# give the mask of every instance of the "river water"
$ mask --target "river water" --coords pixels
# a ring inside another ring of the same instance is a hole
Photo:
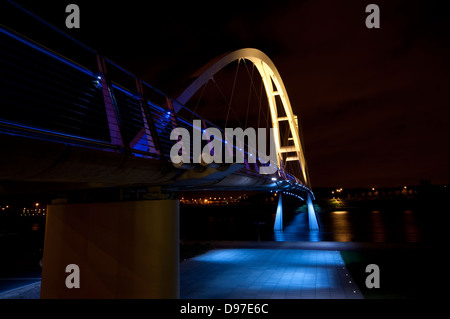
[[[316,203],[315,207],[321,229],[317,231],[310,231],[308,227],[308,216],[305,205],[285,209],[283,231],[273,231],[273,222],[275,214],[275,207],[266,206],[226,207],[181,209],[181,229],[182,239],[205,240],[299,241],[380,242],[425,243],[436,239],[435,224],[438,211],[444,212],[445,208],[420,204],[416,202],[380,202],[363,203],[353,202],[349,203],[340,201],[333,203],[328,202]]]
[[[311,232],[308,228],[308,223],[307,214],[303,212],[296,214],[292,220],[285,226],[284,231],[274,232],[274,240],[279,241],[333,241],[346,242],[350,241],[367,242],[422,242],[431,239],[429,232],[428,225],[422,221],[423,217],[417,210],[405,209],[399,209],[395,211],[387,210],[362,210],[351,208],[338,209],[325,212],[321,212],[319,207],[318,217],[320,224],[320,230]]]

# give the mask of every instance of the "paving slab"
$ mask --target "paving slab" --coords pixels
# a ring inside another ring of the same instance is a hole
[[[180,298],[185,299],[326,299],[363,299],[362,293],[354,282],[346,268],[338,250],[274,249],[261,248],[257,249],[245,248],[218,248],[180,263]]]

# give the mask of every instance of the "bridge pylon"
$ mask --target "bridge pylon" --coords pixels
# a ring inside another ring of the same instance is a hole
[[[167,299],[179,298],[179,202],[175,200],[146,200],[142,201],[99,203],[63,204],[53,204],[48,206],[47,214],[41,289],[41,298],[62,299],[96,298],[107,299],[115,298],[152,299]],[[79,269],[79,288],[66,287],[66,280],[70,274],[66,272],[66,266],[76,264]]]
[[[308,191],[307,198],[307,209],[308,213],[309,229],[312,230],[319,230],[319,226],[316,213],[314,207],[311,196],[311,195]]]
[[[282,193],[280,193],[278,198],[278,202],[277,207],[275,220],[274,227],[274,231],[282,231],[283,229],[283,208],[282,197]]]

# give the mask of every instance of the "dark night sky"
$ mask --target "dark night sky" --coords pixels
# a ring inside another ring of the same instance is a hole
[[[264,51],[275,63],[284,81],[295,113],[299,114],[305,141],[305,150],[313,187],[324,186],[350,187],[387,186],[418,184],[420,179],[427,179],[434,183],[448,183],[449,171],[449,33],[449,16],[445,1],[402,1],[360,0],[340,1],[318,0],[292,1],[238,1],[208,2],[192,1],[159,3],[155,1],[95,1],[95,5],[86,1],[17,1],[76,38],[101,52],[166,93],[174,95],[181,90],[185,79],[209,60],[224,52],[246,47],[253,47]],[[65,6],[69,3],[78,3],[81,11],[81,29],[65,29]],[[381,13],[381,29],[367,29],[365,8],[368,3],[378,3]]]

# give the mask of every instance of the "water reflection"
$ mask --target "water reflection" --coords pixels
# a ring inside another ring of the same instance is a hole
[[[380,210],[351,209],[347,210],[339,210],[322,213],[319,217],[321,224],[321,228],[317,231],[311,231],[308,227],[307,214],[303,213],[299,214],[293,218],[283,231],[275,232],[274,237],[274,241],[332,241],[347,242],[351,241],[370,242],[419,242],[423,240],[421,226],[419,222],[419,215],[416,211],[408,210],[400,210],[398,211],[389,208]]]
[[[310,230],[309,233],[309,241],[312,242],[316,242],[321,241],[321,237],[322,238],[319,230]]]
[[[346,242],[351,240],[351,234],[353,230],[349,220],[348,211],[333,211],[331,214],[331,220],[333,231],[333,240],[336,241]]]
[[[405,210],[404,212],[403,210],[403,220],[404,226],[405,240],[408,242],[419,242],[420,240],[420,233],[415,214],[413,211],[409,210]]]
[[[373,210],[375,211],[371,211],[370,217],[371,221],[372,239],[373,242],[385,242],[387,238],[386,237],[386,229],[382,219],[381,212],[377,210]]]

